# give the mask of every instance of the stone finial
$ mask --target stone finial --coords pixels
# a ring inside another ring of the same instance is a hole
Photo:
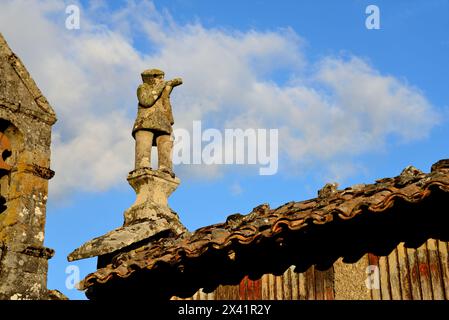
[[[135,147],[135,168],[129,175],[127,180],[136,193],[136,201],[125,213],[125,226],[144,220],[154,220],[163,217],[173,222],[173,230],[177,235],[185,229],[178,227],[177,218],[169,207],[167,202],[168,198],[181,182],[174,176],[172,160],[172,150],[173,146],[172,135],[174,120],[170,100],[170,95],[174,87],[182,84],[182,79],[178,78],[168,81],[163,80],[165,73],[158,69],[149,69],[141,72],[143,83],[137,88],[138,108],[137,117],[132,132],[136,142]],[[157,146],[158,156],[158,170],[151,170],[151,150],[153,146]]]
[[[394,179],[395,185],[401,187],[399,186],[404,186],[408,184],[416,181],[426,176],[422,171],[410,165],[411,166],[408,166],[401,172],[399,176]]]
[[[327,198],[331,196],[337,192],[338,184],[339,183],[326,183],[324,187],[318,191],[318,198],[323,199]]]
[[[164,235],[176,236],[188,231],[180,222],[178,216],[168,205],[168,198],[176,189],[180,183],[179,178],[175,177],[172,167],[172,126],[174,122],[170,101],[170,94],[175,86],[182,84],[182,80],[178,78],[168,81],[164,81],[164,72],[157,69],[149,69],[141,73],[143,83],[137,88],[138,111],[132,134],[135,139],[135,169],[129,173],[127,180],[136,193],[136,199],[133,205],[124,212],[124,222],[123,226],[84,244],[69,255],[67,260],[71,261],[96,256],[104,258],[129,250],[133,245],[151,242]],[[156,171],[151,168],[151,150],[153,146],[157,147],[159,164]]]
[[[172,167],[172,150],[173,146],[172,135],[174,120],[170,100],[170,95],[174,87],[178,86],[182,84],[182,78],[177,78],[167,81],[164,80],[164,72],[157,69],[150,69],[141,73],[143,82],[137,89],[138,109],[137,115],[132,132],[132,134],[135,139],[135,170],[151,167],[151,152],[152,146],[156,146],[158,153],[158,170],[165,172],[174,177],[174,173]]]

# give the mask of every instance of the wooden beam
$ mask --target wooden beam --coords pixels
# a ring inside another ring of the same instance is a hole
[[[381,296],[382,300],[391,300],[391,293],[390,288],[389,273],[388,260],[386,256],[382,256],[380,257],[379,258],[379,272],[380,280],[381,292]]]
[[[444,288],[442,280],[442,275],[439,256],[437,240],[433,239],[428,239],[427,244],[429,263],[430,275],[432,287],[433,297],[434,300],[444,300],[445,298]]]
[[[334,268],[333,266],[328,269],[324,271],[323,270],[324,290],[324,299],[327,300],[334,300],[335,298],[334,274]]]
[[[304,272],[298,274],[299,288],[299,299],[302,300],[307,300],[308,295],[307,288],[307,281],[306,272]]]
[[[401,287],[402,300],[409,300],[413,299],[411,285],[410,275],[408,262],[407,255],[407,250],[405,247],[403,241],[397,246],[398,260],[400,277]]]
[[[292,289],[291,272],[291,268],[289,268],[284,272],[283,277],[283,300],[291,300],[292,298]]]
[[[290,269],[291,281],[292,292],[291,299],[294,300],[299,300],[299,277],[298,273],[294,271],[295,269],[295,267],[293,265]]]
[[[406,249],[407,253],[407,258],[409,266],[410,278],[411,289],[412,297],[413,300],[422,300],[421,285],[419,267],[419,263],[417,254],[417,250],[413,248],[408,248]]]
[[[441,264],[442,273],[442,277],[445,295],[445,299],[449,301],[449,256],[448,243],[440,240],[438,242],[438,248]]]
[[[307,270],[306,274],[306,278],[307,294],[307,299],[310,300],[314,300],[316,299],[315,290],[315,283],[314,266],[312,266]]]
[[[318,300],[324,300],[324,281],[323,272],[315,268],[314,274],[315,276],[315,299]]]
[[[423,243],[417,250],[417,254],[419,269],[420,280],[421,286],[422,300],[431,300],[433,299],[431,279],[428,258],[427,243]]]
[[[395,248],[388,256],[388,268],[389,278],[391,297],[392,300],[401,300],[401,283],[399,271],[399,265],[397,253],[397,249]]]

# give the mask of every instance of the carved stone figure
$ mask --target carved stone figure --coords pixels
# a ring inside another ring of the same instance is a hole
[[[137,89],[138,107],[137,117],[132,132],[133,136],[136,140],[135,153],[135,169],[146,168],[151,168],[151,150],[152,146],[156,146],[158,151],[158,170],[167,173],[174,177],[172,166],[172,153],[173,143],[171,135],[174,122],[170,100],[170,94],[174,87],[182,84],[182,79],[178,78],[168,81],[164,81],[164,72],[157,69],[146,70],[141,74],[143,82]]]
[[[176,189],[180,183],[180,179],[174,175],[172,167],[172,154],[173,142],[171,138],[174,123],[170,101],[170,94],[174,87],[182,84],[182,80],[178,78],[168,81],[164,81],[164,72],[157,69],[150,69],[141,73],[143,83],[137,88],[137,95],[139,103],[137,117],[133,127],[132,134],[136,141],[135,160],[135,168],[129,173],[127,180],[136,193],[136,200],[124,213],[124,221],[123,226],[87,242],[67,256],[69,261],[98,256],[98,267],[111,263],[113,257],[130,250],[137,243],[149,243],[167,235],[180,235],[189,231],[179,220],[179,216],[168,206],[168,198]],[[155,145],[158,150],[158,170],[151,170],[151,149]]]

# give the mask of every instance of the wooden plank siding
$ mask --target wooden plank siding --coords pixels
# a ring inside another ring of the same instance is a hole
[[[390,283],[389,274],[388,257],[384,256],[380,256],[379,259],[379,269],[380,285],[381,299],[384,300],[391,300]]]
[[[410,274],[408,261],[407,254],[407,250],[402,242],[397,248],[398,261],[400,281],[401,291],[401,300],[412,300],[413,298],[412,291]]]
[[[219,286],[213,293],[204,293],[202,289],[200,290],[191,297],[187,299],[183,299],[176,297],[171,298],[174,300],[272,300],[313,300],[317,299],[324,300],[334,300],[334,281],[333,268],[324,271],[316,270],[313,266],[303,273],[296,273],[293,265],[281,275],[266,274],[257,280],[250,280],[247,276],[243,278],[239,285]]]
[[[380,297],[376,294],[376,290],[371,290],[372,299],[392,300],[445,300],[449,299],[449,294],[448,243],[433,239],[429,239],[417,248],[406,248],[402,242],[387,256],[376,257],[370,253],[369,263],[375,266],[378,260],[380,283]]]
[[[442,282],[444,287],[445,299],[448,300],[449,298],[449,262],[448,243],[442,241],[438,241],[438,251],[441,264],[442,276]]]
[[[429,264],[431,283],[432,287],[433,299],[436,300],[445,300],[445,293],[444,286],[442,278],[442,272],[438,249],[438,245],[437,240],[433,239],[429,239],[427,242],[428,255],[429,259]]]
[[[328,270],[322,271],[313,266],[302,273],[295,272],[295,266],[291,266],[281,275],[266,274],[257,280],[252,280],[247,277],[243,278],[239,285],[227,286],[219,286],[213,293],[205,293],[201,290],[188,299],[199,300],[295,300],[331,300],[346,296],[337,291],[343,288],[346,284],[336,286],[336,277],[342,279],[341,275],[353,282],[357,282],[354,286],[355,290],[361,294],[353,294],[364,299],[383,300],[449,300],[449,247],[447,242],[433,239],[429,239],[418,248],[408,248],[402,242],[387,256],[377,256],[371,253],[366,255],[355,264],[347,264],[339,262],[338,269],[336,264]],[[365,281],[369,276],[377,276],[377,281],[371,282],[379,285],[368,290]],[[375,271],[370,274],[368,270]]]
[[[298,276],[298,280],[299,284],[298,289],[299,296],[299,300],[307,300],[308,294],[307,292],[306,279],[305,273],[299,273]]]
[[[408,264],[410,276],[410,283],[412,295],[412,300],[421,300],[422,298],[421,291],[420,276],[419,269],[419,265],[417,257],[417,250],[411,248],[407,248],[406,250],[407,254]]]

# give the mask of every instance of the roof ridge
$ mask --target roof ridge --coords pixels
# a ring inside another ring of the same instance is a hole
[[[240,216],[237,222],[232,226],[225,223],[204,227],[197,230],[188,237],[173,242],[169,239],[161,240],[140,250],[133,250],[122,255],[127,255],[126,259],[120,259],[88,275],[80,283],[81,288],[86,289],[97,283],[105,283],[114,277],[126,278],[139,269],[145,269],[150,270],[161,264],[169,265],[175,268],[185,258],[198,258],[211,247],[218,250],[228,250],[232,242],[246,245],[256,242],[260,239],[273,239],[287,229],[296,232],[308,226],[325,224],[337,218],[342,221],[351,219],[364,212],[378,213],[387,211],[398,201],[404,201],[411,204],[420,203],[430,196],[433,196],[436,189],[449,194],[449,172],[444,165],[434,166],[431,173],[425,174],[413,167],[408,167],[397,176],[393,178],[377,180],[375,184],[359,185],[341,190],[334,190],[325,203],[319,198],[312,199],[313,204],[306,204],[312,200],[290,202],[275,209],[266,208],[260,216],[252,215],[260,206],[255,208],[249,214]],[[247,233],[243,231],[249,226],[258,229]],[[446,165],[449,161],[438,161]],[[252,216],[248,221],[244,218]]]

